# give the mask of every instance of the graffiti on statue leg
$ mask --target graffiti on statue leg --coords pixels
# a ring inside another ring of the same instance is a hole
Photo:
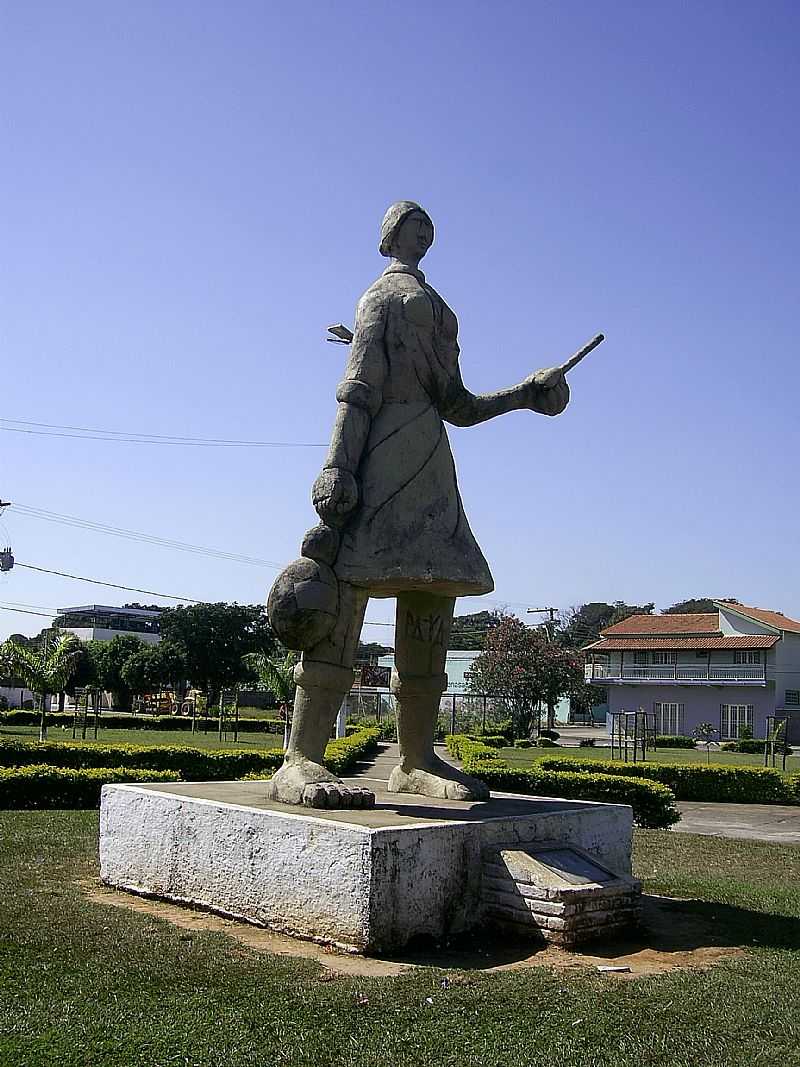
[[[404,636],[413,640],[440,646],[444,644],[444,621],[441,614],[419,615],[407,609],[405,616]]]

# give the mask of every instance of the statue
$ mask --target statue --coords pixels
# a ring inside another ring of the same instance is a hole
[[[390,264],[360,299],[345,377],[336,390],[338,409],[327,459],[311,493],[321,523],[304,537],[300,559],[289,565],[275,582],[268,601],[268,614],[280,639],[303,654],[294,674],[297,685],[292,729],[284,763],[267,785],[269,799],[285,803],[330,808],[372,806],[375,796],[368,790],[348,787],[321,765],[337,710],[352,685],[354,657],[369,597],[397,597],[395,666],[390,685],[396,699],[400,762],[390,775],[389,791],[458,800],[486,799],[488,787],[436,757],[432,744],[441,696],[446,688],[445,659],[456,597],[492,592],[493,578],[464,513],[444,422],[469,427],[513,410],[528,409],[553,417],[563,411],[570,399],[565,373],[598,339],[565,365],[537,372],[510,389],[481,397],[468,391],[460,377],[457,317],[418,269],[435,236],[430,216],[415,202],[393,203],[383,219],[379,249]]]

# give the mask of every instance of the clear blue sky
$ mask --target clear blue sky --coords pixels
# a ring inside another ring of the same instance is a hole
[[[493,597],[461,601],[459,611],[617,599],[666,605],[689,595],[726,595],[800,616],[798,545],[798,149],[800,9],[796,3],[448,2],[39,3],[4,4],[0,74],[5,113],[0,191],[2,218],[2,417],[166,434],[327,443],[334,412],[334,392],[347,350],[323,341],[327,323],[352,320],[354,304],[385,264],[376,251],[380,217],[393,199],[415,198],[431,212],[438,234],[423,269],[460,317],[463,377],[475,392],[503,387],[566,356],[600,329],[609,340],[572,374],[573,402],[558,420],[521,412],[451,436],[467,513],[496,577]],[[324,449],[214,450],[103,443],[1,432],[3,499],[282,563],[295,556],[313,517],[309,495]],[[276,571],[143,545],[19,516],[10,508],[0,526],[21,561],[205,599],[262,601]],[[0,579],[0,602],[48,606],[128,600],[128,596],[16,569]],[[45,619],[0,612],[0,634],[38,631]],[[390,604],[374,602],[369,618],[391,619]]]

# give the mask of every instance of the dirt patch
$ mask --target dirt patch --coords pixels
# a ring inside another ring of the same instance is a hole
[[[682,969],[705,969],[721,961],[744,956],[744,948],[726,942],[723,932],[710,920],[693,914],[695,902],[662,897],[644,897],[642,930],[625,941],[595,942],[582,949],[565,950],[552,945],[543,947],[515,939],[501,940],[494,932],[490,938],[478,934],[442,945],[413,950],[393,958],[367,957],[343,952],[200,910],[115,890],[95,881],[81,883],[81,889],[92,903],[114,906],[159,918],[188,931],[223,933],[252,951],[315,960],[324,968],[319,979],[326,982],[339,976],[368,977],[393,977],[419,967],[494,972],[534,967],[547,967],[564,970],[606,967],[630,967],[630,972],[609,972],[608,977],[627,978],[665,973]],[[454,984],[470,980],[468,974],[453,977]]]

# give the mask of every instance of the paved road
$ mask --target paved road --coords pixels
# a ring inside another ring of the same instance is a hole
[[[678,802],[678,807],[682,816],[681,822],[674,827],[674,831],[704,835],[759,840],[800,846],[800,807],[760,805],[692,802]],[[385,744],[372,762],[359,768],[358,777],[386,782],[398,760],[399,752],[397,744]],[[444,746],[436,745],[436,752],[446,761],[454,763]]]

